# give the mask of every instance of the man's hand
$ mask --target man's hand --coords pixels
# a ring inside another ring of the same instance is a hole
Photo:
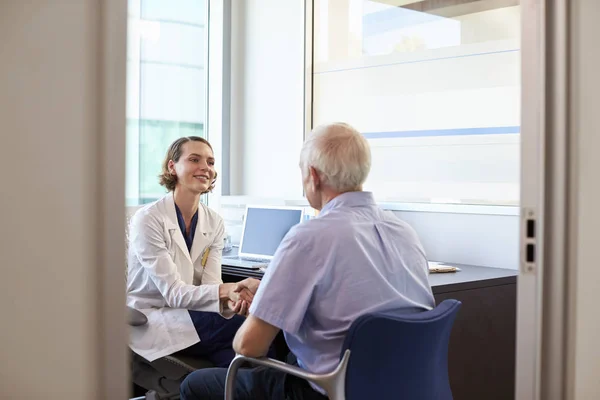
[[[237,282],[235,292],[238,293],[243,292],[241,291],[247,290],[253,294],[251,295],[254,295],[258,289],[260,282],[260,280],[253,278],[247,278],[239,282]]]
[[[251,303],[254,296],[250,290],[243,288],[239,288],[237,283],[224,283],[219,286],[219,298],[222,302],[230,300],[236,303],[241,300]]]
[[[250,306],[260,283],[259,280],[252,278],[248,278],[235,284],[233,291],[230,295],[230,300],[228,303],[228,307],[236,313],[243,316],[248,316]]]

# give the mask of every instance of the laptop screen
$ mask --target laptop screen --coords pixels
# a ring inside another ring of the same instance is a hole
[[[291,228],[302,221],[303,211],[301,208],[290,208],[262,207],[248,206],[246,213],[243,235],[240,245],[240,256],[246,256],[257,257],[269,259],[273,257],[274,253],[284,237]]]

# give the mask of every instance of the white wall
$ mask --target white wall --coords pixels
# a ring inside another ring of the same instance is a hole
[[[0,166],[5,174],[0,200],[2,273],[0,281],[1,326],[0,333],[0,399],[125,399],[127,375],[125,345],[123,264],[114,264],[112,269],[106,266],[123,259],[124,162],[122,157],[125,140],[125,5],[116,0],[42,1],[31,2],[9,0],[0,2],[0,112],[2,123],[0,142]],[[105,280],[116,273],[120,278],[112,285],[104,286]]]
[[[571,375],[568,399],[587,400],[598,399],[600,395],[600,347],[597,340],[600,329],[600,315],[598,311],[598,295],[600,291],[600,269],[598,263],[598,227],[600,227],[600,184],[598,180],[598,172],[600,168],[600,158],[598,154],[600,147],[600,116],[598,110],[600,87],[600,48],[597,42],[600,32],[598,21],[600,17],[600,3],[594,0],[573,0],[571,4],[572,63],[571,68],[571,136],[574,142],[571,161],[574,172],[575,185],[572,193],[572,210],[576,212],[575,230],[570,237],[575,238],[573,252],[573,264],[569,265],[572,279],[571,286],[571,315],[568,369]]]
[[[465,213],[439,212],[395,211],[398,217],[411,225],[419,236],[429,260],[469,265],[473,265],[517,270],[519,259],[519,216],[512,215],[469,214]]]
[[[258,0],[232,1],[232,64],[231,115],[231,195],[293,198],[303,196],[298,165],[299,155],[303,140],[304,108],[304,1]]]

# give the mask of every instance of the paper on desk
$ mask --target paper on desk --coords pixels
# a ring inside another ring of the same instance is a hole
[[[460,271],[460,268],[440,262],[430,261],[428,261],[428,265],[430,273],[431,272],[453,272]]]

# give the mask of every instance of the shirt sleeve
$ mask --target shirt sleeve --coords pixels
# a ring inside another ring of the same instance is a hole
[[[250,308],[250,313],[256,317],[291,334],[297,333],[310,305],[314,290],[320,280],[319,267],[314,259],[310,254],[310,238],[303,239],[295,233],[294,227],[280,245],[264,276]]]
[[[160,292],[169,307],[174,308],[182,308],[191,310],[220,312],[220,302],[218,296],[218,285],[206,285],[196,286],[187,284],[182,280],[175,264],[168,252],[161,223],[153,216],[142,213],[136,213],[131,222],[131,241],[130,245],[140,263]]]

